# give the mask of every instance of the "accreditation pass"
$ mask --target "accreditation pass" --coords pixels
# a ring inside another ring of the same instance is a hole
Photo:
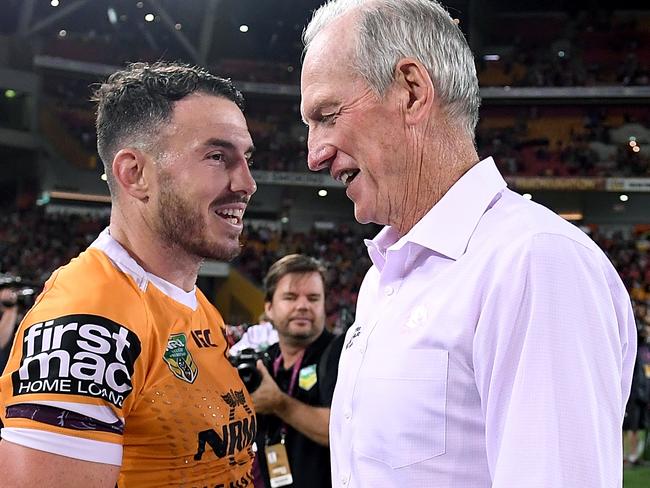
[[[265,446],[265,451],[267,462],[271,488],[281,487],[291,485],[293,481],[285,445],[282,443]]]

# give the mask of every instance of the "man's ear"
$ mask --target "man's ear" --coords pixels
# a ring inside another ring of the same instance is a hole
[[[146,201],[149,196],[149,183],[147,179],[149,172],[145,173],[145,167],[147,164],[146,154],[136,149],[126,148],[121,150],[115,155],[112,165],[113,174],[116,182],[122,191],[141,201]]]
[[[413,58],[402,58],[397,64],[395,70],[395,80],[397,88],[400,90],[400,95],[404,94],[404,102],[403,109],[406,119],[406,124],[413,125],[419,123],[428,118],[432,109],[435,95],[433,83],[428,72],[422,63]]]
[[[272,303],[273,302],[265,301],[264,304],[264,311],[267,318],[268,318],[270,322],[273,322]]]

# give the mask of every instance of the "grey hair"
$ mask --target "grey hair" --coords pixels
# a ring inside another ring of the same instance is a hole
[[[479,115],[480,95],[473,55],[461,30],[444,7],[437,0],[330,0],[314,12],[313,16],[303,33],[304,52],[306,53],[315,37],[325,28],[344,15],[354,10],[359,13],[353,66],[379,97],[383,96],[395,79],[395,67],[400,59],[412,57],[422,62],[431,77],[436,93],[450,119],[458,122],[473,139]]]

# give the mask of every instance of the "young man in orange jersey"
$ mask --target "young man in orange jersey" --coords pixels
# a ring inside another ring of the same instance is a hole
[[[112,198],[111,224],[85,252],[52,275],[39,299],[20,326],[5,373],[0,379],[0,414],[5,426],[0,444],[0,467],[4,486],[93,487],[249,486],[256,422],[251,400],[233,367],[227,361],[222,318],[195,285],[200,264],[204,258],[228,260],[238,254],[243,212],[256,188],[249,169],[253,145],[242,110],[243,98],[230,82],[200,69],[178,64],[157,63],[152,65],[138,63],[112,75],[96,92],[98,151],[104,163]]]

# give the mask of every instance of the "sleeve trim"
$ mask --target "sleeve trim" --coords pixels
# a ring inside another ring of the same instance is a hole
[[[80,460],[121,466],[123,449],[122,445],[70,436],[40,430],[25,428],[3,428],[1,432],[2,439],[25,447]]]

